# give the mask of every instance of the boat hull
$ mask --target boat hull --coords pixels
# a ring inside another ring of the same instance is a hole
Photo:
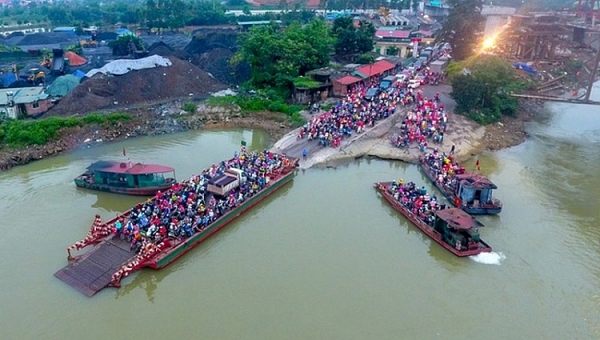
[[[375,184],[376,189],[393,208],[399,212],[425,234],[441,246],[456,256],[461,257],[471,256],[479,254],[483,252],[491,252],[492,248],[488,244],[481,240],[479,242],[479,246],[477,249],[459,250],[444,241],[439,233],[426,223],[422,221],[410,211],[403,206],[388,192],[389,182],[381,182]]]
[[[168,182],[163,185],[159,186],[139,188],[117,187],[108,185],[85,182],[82,178],[79,177],[74,180],[75,184],[78,188],[82,188],[91,190],[107,192],[129,195],[138,196],[153,196],[159,191],[163,191],[168,190],[175,181]]]
[[[467,205],[463,205],[457,206],[455,201],[456,197],[451,189],[445,187],[438,182],[435,174],[432,169],[428,166],[422,157],[420,160],[420,167],[423,172],[426,176],[435,186],[452,205],[455,206],[472,215],[492,215],[499,214],[502,210],[502,206],[497,206],[492,204],[484,203],[480,204],[478,207]]]

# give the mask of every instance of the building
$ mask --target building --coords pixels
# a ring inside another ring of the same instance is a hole
[[[389,55],[405,57],[411,53],[412,47],[410,36],[411,36],[411,30],[400,30],[395,26],[382,26],[376,31],[375,36],[374,52],[383,55]]]
[[[53,105],[49,98],[48,94],[44,93],[44,87],[39,86],[35,87],[29,87],[9,89],[0,89],[0,115],[15,119],[25,116],[26,117],[33,117],[41,115],[50,109]]]
[[[250,28],[255,26],[259,26],[268,25],[272,22],[277,25],[281,25],[283,21],[279,20],[272,20],[274,21],[266,20],[263,20],[259,21],[238,21],[238,27],[239,25],[241,31],[246,31]]]
[[[364,65],[353,72],[351,74],[362,79],[367,81],[375,79],[376,77],[380,77],[385,76],[393,72],[396,67],[397,66],[393,64],[386,60],[380,60],[368,65]]]
[[[341,97],[345,96],[348,92],[349,88],[363,82],[363,79],[348,75],[343,77],[333,80],[332,85],[333,83],[333,95],[337,97]]]

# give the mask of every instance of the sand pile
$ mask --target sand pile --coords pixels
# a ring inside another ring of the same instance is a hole
[[[190,63],[171,56],[172,66],[133,71],[121,76],[114,76],[98,74],[90,79],[85,80],[48,112],[48,115],[70,115],[78,113],[87,113],[99,110],[129,105],[133,105],[191,96],[201,96],[227,88],[222,83],[212,78],[204,71]]]

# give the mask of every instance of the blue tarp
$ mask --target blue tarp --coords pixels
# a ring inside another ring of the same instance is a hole
[[[84,72],[80,70],[76,70],[73,74],[75,76],[79,79],[83,78],[85,75],[85,73]]]
[[[133,34],[130,30],[123,28],[119,28],[121,29],[116,29],[115,32],[117,34],[120,36],[121,35],[133,35]]]
[[[535,76],[537,76],[537,72],[534,68],[529,65],[525,63],[519,62],[515,62],[514,64],[513,62],[513,67],[517,69],[521,69]]]
[[[16,81],[17,79],[16,75],[12,72],[8,72],[3,74],[0,76],[0,82],[1,82],[3,87],[7,87]]]

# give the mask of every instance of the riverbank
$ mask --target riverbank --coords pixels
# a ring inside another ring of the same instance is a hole
[[[314,166],[335,166],[353,159],[364,157],[374,157],[415,163],[420,153],[416,144],[407,149],[399,149],[392,146],[389,141],[390,137],[399,130],[399,125],[405,113],[406,108],[399,108],[396,114],[363,133],[344,140],[340,148],[320,148],[315,141],[296,140],[297,133],[282,114],[269,112],[261,112],[244,115],[237,107],[215,107],[200,105],[195,113],[187,113],[181,109],[183,100],[176,100],[172,102],[120,110],[131,115],[132,119],[127,122],[120,122],[115,125],[89,125],[60,130],[59,138],[41,146],[31,146],[20,148],[10,148],[4,145],[0,150],[0,171],[75,149],[93,147],[99,144],[118,141],[139,136],[159,135],[199,129],[219,129],[235,127],[254,128],[265,130],[271,137],[274,151],[284,152],[291,156],[300,157],[303,149],[308,149],[310,157],[301,162],[301,168],[308,168]],[[533,102],[523,102],[519,117],[503,117],[501,122],[484,127],[452,112],[454,104],[449,95],[451,88],[447,86],[426,86],[422,88],[426,97],[431,97],[437,92],[441,93],[443,103],[449,111],[449,125],[443,144],[430,145],[441,150],[449,150],[455,144],[457,158],[462,161],[486,150],[496,150],[518,145],[526,139],[525,123],[531,120],[537,111],[541,110],[541,104]],[[303,113],[310,120],[310,114]]]

